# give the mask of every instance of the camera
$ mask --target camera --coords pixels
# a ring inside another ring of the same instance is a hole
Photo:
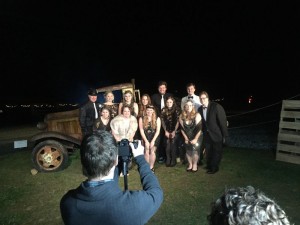
[[[118,151],[118,155],[122,157],[131,157],[132,155],[132,150],[129,144],[130,143],[128,139],[122,139],[118,144],[119,146]],[[135,148],[138,146],[138,140],[137,142],[136,140],[132,142]]]

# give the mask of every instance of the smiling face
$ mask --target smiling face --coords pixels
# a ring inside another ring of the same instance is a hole
[[[152,117],[153,112],[154,114],[154,109],[152,108],[147,108],[146,110],[146,114],[148,117]]]
[[[94,103],[97,101],[97,95],[88,95],[90,101]]]
[[[126,103],[130,104],[132,100],[132,94],[131,93],[127,93],[124,95],[124,99]]]
[[[190,96],[194,95],[195,91],[195,87],[196,86],[192,85],[188,87],[187,88],[187,92],[189,96]]]
[[[123,109],[122,113],[125,118],[129,118],[131,116],[131,112],[129,108],[130,107],[125,106]]]
[[[193,102],[189,101],[187,101],[184,106],[184,110],[189,113],[193,110],[194,106]]]
[[[114,101],[114,97],[113,93],[110,92],[106,94],[105,97],[105,101],[110,103]]]
[[[166,106],[169,108],[172,108],[173,104],[174,103],[172,99],[169,98],[166,102]]]
[[[159,93],[162,95],[164,95],[166,93],[167,87],[164,85],[160,85],[158,88]]]
[[[207,107],[208,105],[209,98],[208,97],[206,94],[201,94],[200,97],[200,101],[203,106]]]
[[[149,104],[149,100],[147,96],[143,96],[141,100],[143,105],[148,105]]]
[[[110,117],[110,113],[108,109],[102,109],[101,114],[101,116],[104,116],[102,117],[106,119]]]

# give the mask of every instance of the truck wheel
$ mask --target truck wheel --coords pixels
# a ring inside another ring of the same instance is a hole
[[[68,162],[68,152],[64,146],[58,142],[53,140],[49,140],[41,142],[35,146],[32,152],[32,159],[34,166],[38,171],[43,172],[54,172],[62,170],[67,166]]]

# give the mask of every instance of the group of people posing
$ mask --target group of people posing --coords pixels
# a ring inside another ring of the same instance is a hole
[[[188,96],[181,98],[181,106],[177,107],[174,97],[166,92],[168,83],[161,81],[158,85],[158,93],[150,97],[147,93],[142,96],[140,105],[133,101],[133,93],[125,90],[123,103],[114,104],[114,96],[112,92],[105,93],[106,102],[100,106],[96,104],[97,98],[97,90],[92,90],[88,93],[90,101],[80,108],[80,121],[83,137],[80,149],[80,157],[83,175],[87,177],[77,188],[67,191],[60,200],[60,212],[65,225],[97,224],[114,225],[139,225],[146,224],[159,209],[164,199],[164,192],[154,171],[157,148],[160,158],[165,150],[166,158],[166,166],[175,166],[178,153],[178,139],[182,139],[186,159],[188,163],[187,172],[197,171],[199,160],[203,157],[201,153],[205,148],[207,167],[207,173],[213,174],[218,171],[222,153],[222,147],[227,137],[227,123],[225,111],[221,105],[210,101],[207,93],[203,91],[199,96],[195,95],[195,85],[191,83],[187,85]],[[258,190],[251,186],[227,189],[220,197],[212,203],[211,211],[207,218],[209,225],[237,225],[250,224],[289,225],[290,223],[285,213],[278,204]],[[138,139],[137,145],[128,142],[139,171],[142,190],[121,190],[119,186],[120,169],[118,159],[118,144],[124,139],[131,141]]]
[[[123,100],[118,104],[114,102],[114,95],[112,91],[108,91],[104,93],[105,101],[102,105],[97,103],[97,90],[91,89],[88,93],[89,101],[80,108],[80,123],[83,136],[90,134],[97,130],[105,130],[111,132],[118,143],[123,139],[127,139],[131,142],[134,140],[141,140],[144,147],[144,156],[154,174],[155,171],[154,166],[157,158],[159,163],[165,163],[167,167],[173,167],[179,162],[187,163],[186,172],[198,172],[198,165],[202,164],[205,151],[206,161],[206,169],[208,174],[213,174],[218,172],[220,163],[222,156],[222,148],[228,136],[226,114],[224,108],[219,104],[209,100],[209,94],[204,91],[200,92],[199,96],[195,94],[196,88],[194,83],[188,83],[186,87],[187,95],[178,102],[173,94],[167,92],[167,82],[163,81],[158,81],[158,92],[152,95],[144,94],[141,96],[140,103],[135,102],[133,93],[127,89],[123,94]]]

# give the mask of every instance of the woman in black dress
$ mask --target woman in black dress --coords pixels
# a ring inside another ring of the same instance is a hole
[[[161,120],[156,114],[155,109],[153,105],[148,105],[146,109],[146,115],[143,116],[139,118],[139,128],[141,136],[143,140],[143,144],[145,148],[145,157],[146,161],[150,164],[150,168],[154,173],[154,166],[156,159],[156,151],[158,146],[160,142],[160,136]]]

